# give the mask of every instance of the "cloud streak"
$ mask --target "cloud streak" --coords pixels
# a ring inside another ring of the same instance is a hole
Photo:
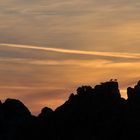
[[[68,54],[86,55],[95,56],[113,57],[120,58],[127,58],[136,59],[140,59],[140,53],[129,53],[113,52],[104,52],[92,51],[76,50],[67,49],[59,48],[43,47],[39,46],[27,45],[13,44],[9,44],[1,43],[0,46],[13,48],[26,49],[30,49],[42,51],[49,52],[54,52]]]

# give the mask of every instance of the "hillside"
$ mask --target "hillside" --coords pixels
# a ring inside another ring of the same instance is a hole
[[[133,139],[140,138],[140,82],[133,88],[130,87],[127,89],[128,99],[121,98],[119,89],[117,81],[108,81],[95,86],[96,87],[85,86],[79,87],[76,94],[71,94],[68,99],[64,104],[60,106],[54,111],[48,107],[44,107],[41,112],[38,116],[33,116],[29,110],[21,101],[14,99],[7,99],[4,103],[0,102],[0,140],[27,140],[34,139],[59,140],[100,140],[107,139],[112,140]]]

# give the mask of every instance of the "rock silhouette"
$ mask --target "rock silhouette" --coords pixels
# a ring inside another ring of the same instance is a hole
[[[18,100],[12,99],[7,99],[4,103],[0,102],[0,140],[29,140],[34,139],[59,140],[102,140],[106,139],[110,140],[135,139],[140,139],[140,80],[134,88],[129,87],[127,90],[128,99],[123,99],[121,97],[117,80],[111,80],[100,84],[95,86],[94,88],[90,86],[83,86],[78,88],[76,94],[71,94],[66,102],[55,110],[54,111],[48,107],[44,107],[41,112],[38,116],[33,116],[26,106]]]

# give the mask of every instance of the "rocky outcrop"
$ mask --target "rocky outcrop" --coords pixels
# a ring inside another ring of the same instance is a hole
[[[53,110],[47,107],[44,107],[41,111],[41,112],[38,116],[39,119],[43,121],[49,121],[49,120],[53,115]]]
[[[12,99],[8,99],[3,103],[0,102],[0,136],[2,140],[22,140],[37,139],[60,140],[101,140],[105,139],[112,140],[133,139],[140,138],[140,82],[133,88],[129,87],[127,91],[128,96],[128,100],[122,99],[120,93],[118,83],[117,81],[107,81],[109,82],[102,83],[94,87],[88,86],[83,86],[78,88],[76,93],[72,93],[67,101],[62,105],[55,110],[54,111],[48,107],[44,107],[41,112],[37,117],[33,116],[25,105],[18,100]]]
[[[2,105],[2,109],[4,114],[4,118],[9,120],[10,119],[14,118],[16,119],[20,118],[27,117],[31,116],[31,114],[27,107],[20,101],[15,99],[7,99]]]

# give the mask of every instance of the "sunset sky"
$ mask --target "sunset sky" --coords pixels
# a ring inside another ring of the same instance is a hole
[[[35,114],[39,113],[42,107],[47,106],[54,109],[65,101],[69,97],[70,93],[75,92],[77,87],[83,85],[89,85],[93,86],[101,82],[113,79],[118,79],[120,86],[122,96],[126,98],[126,88],[129,86],[133,86],[140,78],[140,0],[0,0],[0,98],[3,102],[7,98],[14,98],[19,99]]]

